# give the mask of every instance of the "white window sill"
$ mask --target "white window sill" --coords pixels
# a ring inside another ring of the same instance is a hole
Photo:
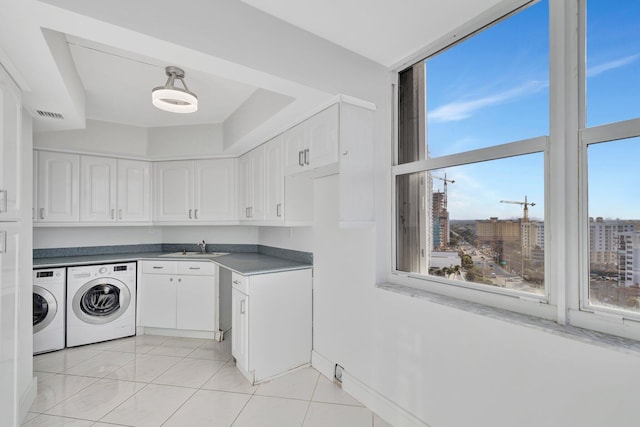
[[[560,325],[554,321],[510,311],[460,299],[438,294],[423,290],[403,285],[387,283],[376,284],[378,289],[428,301],[434,303],[515,324],[520,326],[532,328],[563,337],[617,351],[640,356],[640,341],[568,325]]]

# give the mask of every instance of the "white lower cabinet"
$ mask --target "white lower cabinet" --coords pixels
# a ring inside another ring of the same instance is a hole
[[[216,265],[207,261],[145,261],[141,261],[142,265],[138,289],[138,326],[146,327],[198,331],[217,332],[218,328]]]
[[[312,269],[306,269],[282,272],[247,276],[232,273],[232,354],[236,360],[236,367],[253,385],[298,367],[307,365],[311,362],[312,339]]]

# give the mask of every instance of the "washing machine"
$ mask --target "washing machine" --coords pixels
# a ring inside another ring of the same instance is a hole
[[[65,268],[53,268],[49,269],[39,269],[33,271],[33,354],[38,354],[58,350],[65,348],[65,311],[66,297],[65,293],[66,281]]]
[[[136,262],[124,263],[81,266],[67,268],[67,318],[66,341],[67,347],[71,347],[135,335],[136,301]]]

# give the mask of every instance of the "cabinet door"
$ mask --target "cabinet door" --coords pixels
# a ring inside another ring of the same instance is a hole
[[[283,134],[284,154],[284,173],[287,175],[301,171],[304,166],[304,151],[307,147],[306,138],[306,128],[304,123],[302,123],[288,130]]]
[[[18,91],[0,79],[0,220],[15,219],[19,218],[19,212],[21,203],[19,191],[21,191],[19,170],[21,158],[20,153],[22,130],[21,100]]]
[[[251,153],[247,153],[239,158],[238,163],[238,177],[239,191],[238,216],[239,220],[249,220],[249,209],[251,205],[253,196],[251,169]]]
[[[305,158],[305,165],[313,167],[318,167],[338,162],[339,116],[339,104],[336,104],[315,115],[305,122],[308,134],[308,147],[309,151]]]
[[[265,188],[265,154],[264,145],[261,145],[250,152],[251,162],[251,177],[252,197],[250,213],[250,220],[264,220]]]
[[[160,162],[155,165],[156,169],[156,219],[159,221],[187,221],[193,218],[193,161],[170,161],[168,162]]]
[[[14,223],[0,223],[0,344],[0,384],[0,411],[3,421],[3,425],[18,425],[15,421],[15,410],[17,359],[18,332],[24,333],[25,331],[19,328],[17,323],[19,298],[19,272],[16,268],[19,264],[19,226]]]
[[[211,331],[215,330],[216,307],[215,282],[215,276],[190,276],[185,275],[178,276],[176,304],[177,305],[176,326],[179,329]]]
[[[339,218],[341,227],[370,225],[374,220],[374,169],[373,140],[373,111],[348,104],[342,104],[340,115],[340,136],[339,195]]]
[[[232,291],[232,354],[236,361],[237,367],[246,373],[249,369],[249,332],[248,328],[249,310],[249,296],[234,288]]]
[[[231,220],[235,219],[235,159],[213,159],[211,160],[196,160],[194,170],[195,192],[195,201],[194,218],[198,220],[214,221],[217,220]]]
[[[151,221],[151,187],[150,183],[151,177],[151,162],[119,159],[117,163],[117,218],[119,221],[136,222]]]
[[[142,274],[138,290],[138,326],[165,328],[176,328],[176,287],[177,281],[175,275],[153,274]]]
[[[282,222],[284,219],[283,207],[284,187],[283,162],[283,138],[280,136],[268,142],[265,146],[265,184],[264,182],[265,191],[264,214],[265,220],[271,221]]]
[[[77,222],[79,218],[79,156],[71,154],[41,151],[38,154],[38,222]]]
[[[116,220],[117,194],[117,160],[112,158],[87,156],[80,156],[80,220],[84,222],[107,222]]]

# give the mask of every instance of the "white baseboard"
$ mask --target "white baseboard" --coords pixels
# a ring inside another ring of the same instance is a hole
[[[141,335],[145,334],[150,335],[161,335],[175,337],[184,337],[191,338],[210,339],[220,341],[224,338],[221,332],[217,332],[188,330],[171,329],[147,327],[142,327],[138,326],[136,329],[137,335]]]
[[[429,427],[429,425],[419,419],[412,414],[350,374],[346,369],[344,369],[342,379],[342,389],[359,401],[369,409],[394,427]],[[314,350],[312,353],[312,366],[328,379],[333,380],[335,363],[329,360]]]
[[[37,377],[33,377],[31,383],[25,393],[21,397],[19,403],[19,412],[18,416],[21,423],[25,418],[35,399],[37,395],[37,387],[38,383],[37,381]]]

